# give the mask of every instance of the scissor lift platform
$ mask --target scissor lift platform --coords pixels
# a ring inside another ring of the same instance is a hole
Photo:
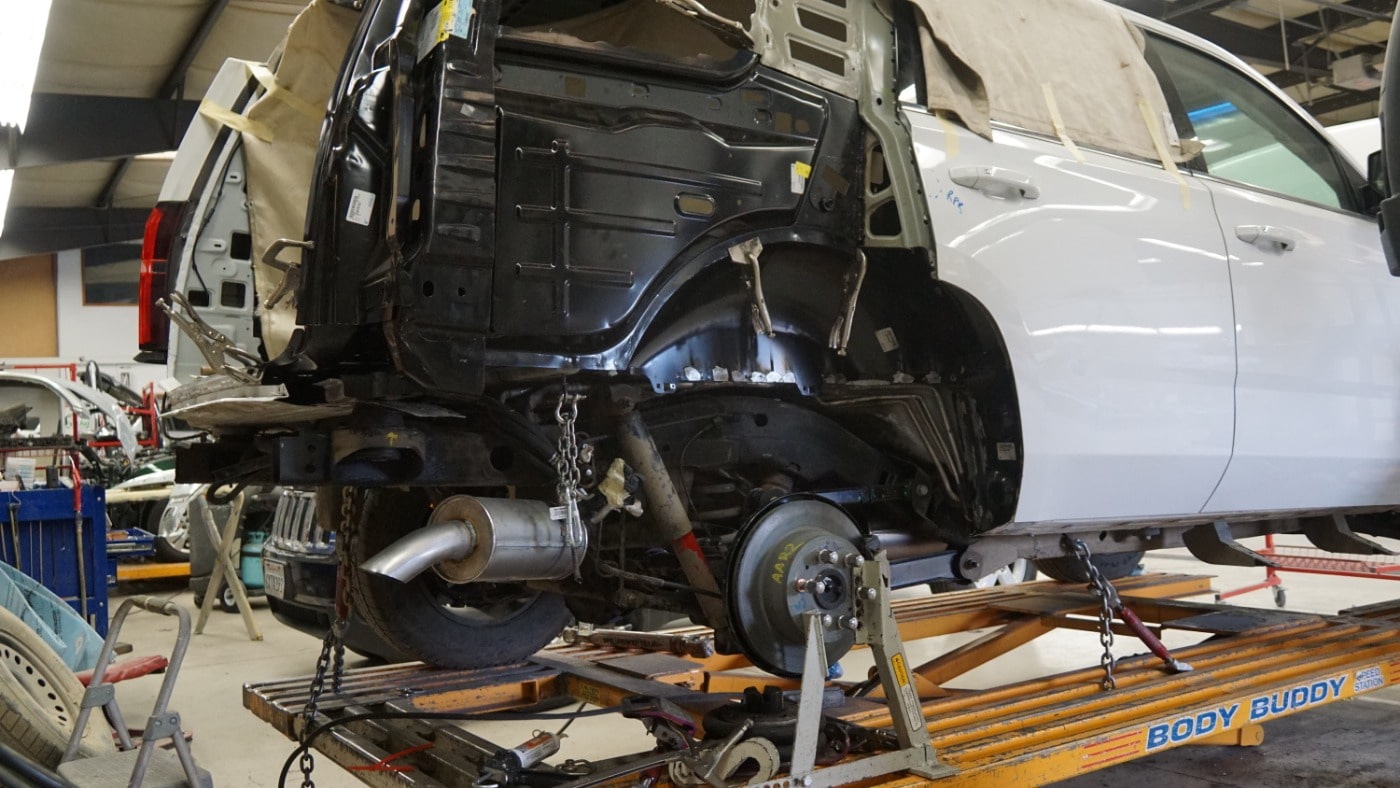
[[[1153,629],[1194,631],[1208,638],[1175,654],[1194,670],[1170,675],[1152,654],[1118,659],[1115,690],[1103,690],[1100,666],[971,692],[944,687],[967,671],[1057,628],[1097,631],[1097,599],[1081,587],[1046,582],[953,593],[896,602],[892,605],[903,641],[987,628],[977,639],[910,670],[938,760],[954,771],[934,780],[908,775],[888,775],[861,784],[963,786],[1039,785],[1094,771],[1186,744],[1255,745],[1263,741],[1262,723],[1400,682],[1400,601],[1324,616],[1181,601],[1183,597],[1212,594],[1207,576],[1154,574],[1118,581],[1120,597]],[[523,664],[478,671],[437,670],[414,664],[347,670],[340,693],[320,696],[318,722],[366,712],[499,712],[566,697],[610,707],[633,695],[657,696],[699,716],[750,685],[797,686],[796,682],[755,674],[741,657],[722,655],[700,658],[581,644],[548,648]],[[450,724],[367,720],[332,729],[318,738],[315,748],[372,785],[470,786],[478,773],[470,757],[481,752],[481,740]],[[298,736],[310,681],[304,678],[245,685],[244,705],[290,738]],[[850,699],[825,714],[870,729],[888,729],[893,719],[879,691]],[[1118,651],[1136,650],[1136,642],[1120,636]],[[610,784],[636,784],[636,774]],[[681,634],[702,635],[708,631],[696,627]],[[664,785],[667,773],[663,767],[655,773]]]

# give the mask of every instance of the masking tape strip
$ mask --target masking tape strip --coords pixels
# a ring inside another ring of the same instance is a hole
[[[1070,137],[1065,126],[1050,82],[1044,82],[1042,87],[1053,128],[1061,143],[1079,164],[1085,163],[1086,159],[1078,147]]]
[[[250,73],[266,90],[269,97],[279,100],[298,113],[319,124],[323,120],[324,112],[318,110],[312,105],[278,83],[274,74],[262,64],[248,63],[247,67]]]
[[[948,159],[956,157],[958,153],[959,142],[956,128],[952,122],[942,115],[938,113],[937,117],[942,127],[945,134],[945,153]]]
[[[1191,194],[1189,185],[1172,157],[1163,133],[1145,99],[1140,97],[1137,102],[1143,119],[1165,171],[1179,182],[1183,206],[1188,211],[1191,207]]]
[[[275,138],[272,130],[265,124],[248,118],[216,104],[208,99],[203,99],[200,104],[198,111],[200,115],[240,133],[254,137],[264,142],[270,142]]]

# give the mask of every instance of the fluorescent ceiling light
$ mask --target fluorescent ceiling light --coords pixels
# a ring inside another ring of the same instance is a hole
[[[6,4],[0,29],[0,125],[18,126],[22,132],[26,122],[38,65],[47,27],[52,0],[24,0]]]
[[[52,0],[23,0],[7,3],[2,14],[3,22],[0,26],[0,131],[6,126],[15,127],[22,133],[26,124],[38,66],[48,24]],[[4,217],[7,210],[14,176],[14,170],[0,170],[0,235],[4,229]]]

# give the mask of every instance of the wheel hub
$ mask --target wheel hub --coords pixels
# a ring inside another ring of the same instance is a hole
[[[849,516],[837,506],[819,499],[802,498],[784,501],[761,511],[745,527],[738,537],[730,565],[728,602],[730,617],[742,651],[756,666],[780,676],[800,676],[805,655],[807,614],[825,615],[829,624],[824,632],[828,664],[834,664],[854,646],[855,633],[839,625],[839,618],[852,607],[852,589],[844,559],[859,552],[854,544],[861,533]]]

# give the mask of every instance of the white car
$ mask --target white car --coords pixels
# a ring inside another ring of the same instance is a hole
[[[1084,541],[1110,579],[1131,572],[1142,551],[1184,544],[1210,562],[1252,563],[1236,536],[1301,530],[1326,549],[1378,550],[1356,533],[1396,535],[1400,493],[1400,287],[1382,256],[1374,212],[1380,194],[1301,108],[1234,56],[1171,27],[1091,0],[953,2],[783,4],[627,2],[445,4],[404,25],[405,0],[377,0],[358,29],[352,12],[313,2],[274,76],[232,110],[223,144],[203,147],[211,164],[187,192],[194,218],[168,255],[186,261],[243,245],[259,308],[226,333],[260,337],[260,364],[212,353],[204,366],[227,374],[185,384],[170,395],[171,413],[216,439],[179,455],[182,478],[322,486],[323,524],[350,535],[354,608],[401,653],[467,668],[515,660],[545,644],[571,616],[606,623],[631,607],[670,608],[716,628],[719,645],[782,675],[800,671],[805,613],[846,609],[854,592],[829,562],[886,548],[896,584],[978,581],[1028,559],[1057,579],[1085,576],[1065,535]],[[341,73],[314,79],[287,61],[340,46],[350,49]],[[304,223],[270,201],[288,188],[310,188]],[[172,278],[178,295],[216,292],[183,264]],[[827,635],[827,657],[839,660],[854,636],[838,626]]]

